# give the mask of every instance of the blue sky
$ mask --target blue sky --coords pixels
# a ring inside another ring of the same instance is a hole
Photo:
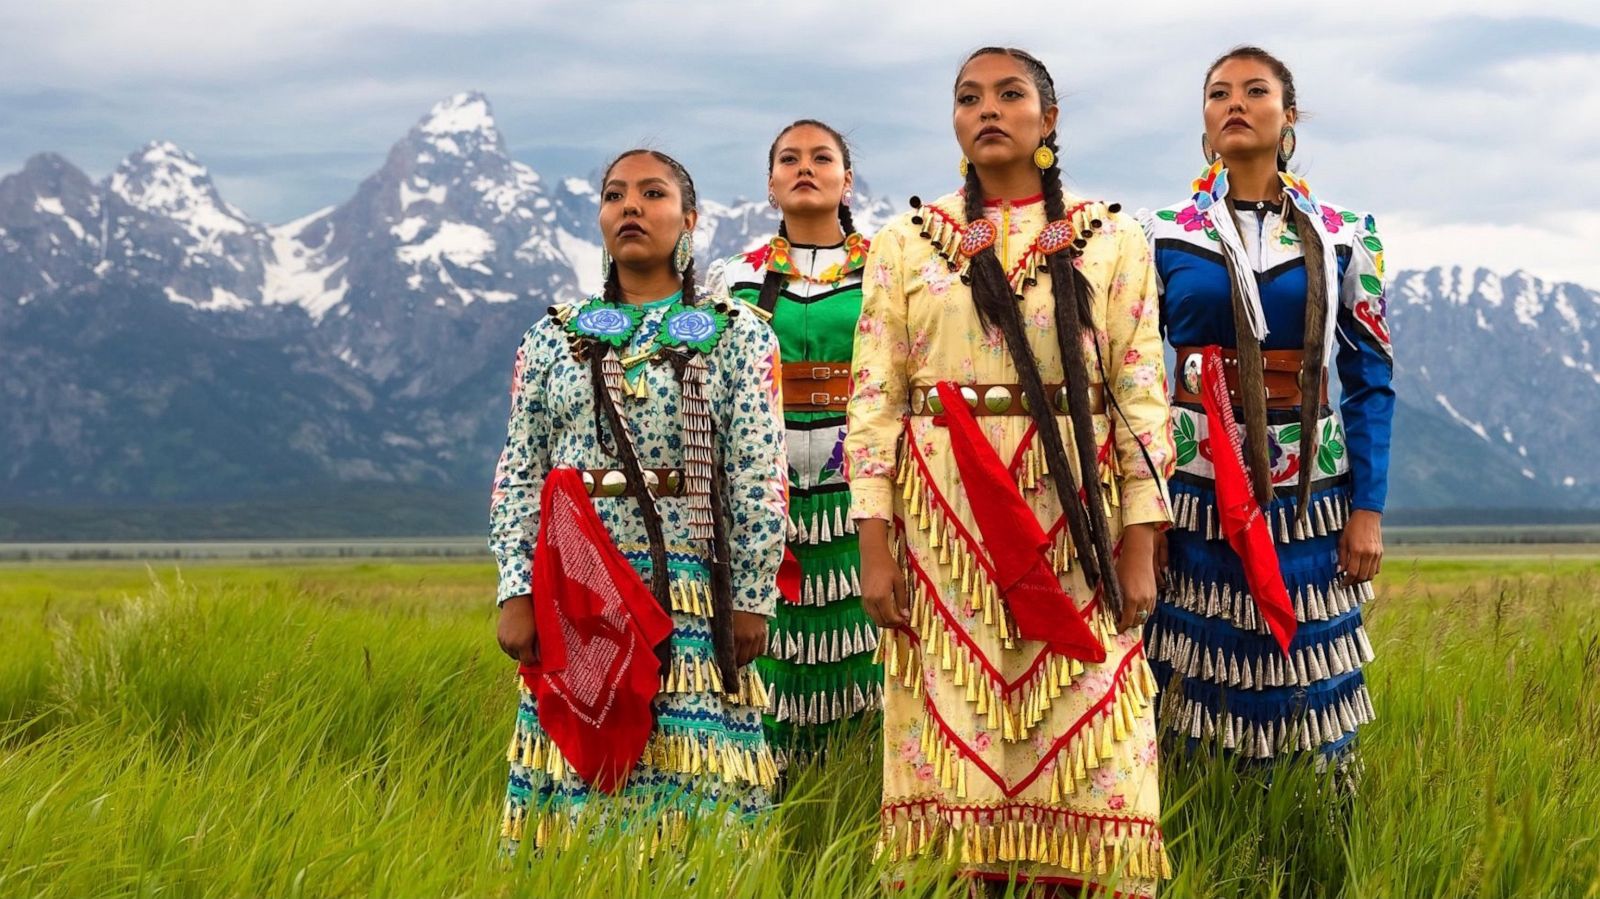
[[[174,140],[208,164],[227,199],[259,219],[277,223],[345,199],[434,101],[464,89],[488,94],[512,153],[549,176],[585,173],[622,147],[646,141],[683,157],[710,198],[760,195],[766,146],[777,127],[797,116],[823,117],[852,135],[860,178],[894,199],[951,188],[957,151],[949,127],[949,88],[961,57],[982,43],[1018,43],[1045,58],[1063,90],[1064,163],[1077,190],[1137,206],[1175,202],[1198,169],[1200,81],[1208,61],[1235,43],[1259,43],[1284,57],[1295,70],[1304,111],[1299,164],[1326,199],[1379,215],[1396,268],[1449,263],[1513,269],[1600,286],[1600,4],[1588,0],[1519,4],[1471,0],[1383,4],[1105,3],[884,3],[817,0],[803,4],[426,0],[278,0],[272,4],[183,0],[0,0],[0,173],[15,171],[35,151],[57,150],[99,179],[136,146],[155,138]]]

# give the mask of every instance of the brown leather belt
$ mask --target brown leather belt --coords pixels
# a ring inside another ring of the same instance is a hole
[[[616,468],[593,468],[579,470],[586,490],[592,497],[614,497],[631,495],[624,472]],[[643,472],[647,488],[657,497],[682,496],[686,494],[686,482],[681,468],[646,468]]]
[[[786,412],[845,412],[849,401],[851,369],[849,363],[819,362],[798,362],[782,364],[783,405]]]
[[[960,386],[960,390],[975,416],[1028,415],[1027,401],[1021,384],[973,384]],[[943,404],[935,386],[912,386],[910,393],[910,408],[913,415],[937,415],[943,413]],[[1060,414],[1067,414],[1069,410],[1068,392],[1063,384],[1044,384],[1045,391]],[[1089,385],[1088,395],[1091,415],[1105,412],[1102,384]]]
[[[1298,383],[1304,354],[1303,350],[1264,350],[1262,354],[1267,408],[1278,409],[1299,407],[1302,402],[1302,393]],[[1175,402],[1198,404],[1202,402],[1200,376],[1203,347],[1188,346],[1176,348],[1178,378],[1174,392]],[[1236,350],[1222,349],[1221,353],[1228,392],[1234,406],[1239,404],[1238,380],[1239,376]],[[1319,403],[1324,405],[1328,403],[1327,378],[1325,372],[1321,384]]]

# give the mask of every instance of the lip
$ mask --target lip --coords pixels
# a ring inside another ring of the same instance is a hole
[[[1009,138],[1009,135],[1002,129],[996,126],[991,125],[985,127],[978,132],[976,140],[981,141],[992,138]]]
[[[618,239],[626,239],[636,237],[642,237],[646,235],[645,229],[639,224],[632,222],[628,222],[618,227],[615,233]]]
[[[818,189],[817,185],[809,180],[803,179],[796,182],[793,189],[798,191],[803,189],[816,191]]]
[[[1242,128],[1250,131],[1250,126],[1248,122],[1241,117],[1236,116],[1228,118],[1221,130],[1226,131],[1235,128]]]

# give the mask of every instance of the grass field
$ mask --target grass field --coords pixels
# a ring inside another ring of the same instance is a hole
[[[748,848],[713,823],[647,865],[640,829],[612,826],[575,851],[509,863],[498,856],[498,817],[514,698],[511,671],[492,643],[492,573],[484,563],[328,563],[240,567],[199,564],[182,569],[111,565],[0,567],[0,896],[268,896],[803,897],[871,897],[883,893],[870,853],[878,782],[872,741],[839,747],[853,762],[799,776],[785,804]],[[1391,561],[1368,620],[1380,659],[1368,670],[1380,720],[1364,733],[1365,778],[1346,833],[1327,824],[1340,815],[1306,772],[1240,773],[1225,764],[1169,760],[1164,776],[1167,839],[1177,873],[1167,896],[1600,897],[1600,563],[1591,557],[1549,559]],[[935,868],[914,875],[907,896],[960,895]]]

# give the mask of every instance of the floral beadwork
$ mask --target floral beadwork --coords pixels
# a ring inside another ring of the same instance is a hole
[[[775,236],[768,243],[745,254],[742,259],[749,266],[819,285],[837,285],[865,266],[870,241],[859,233],[852,233],[845,238],[845,257],[842,262],[830,266],[814,276],[800,272],[793,262],[790,243],[785,237]]]
[[[662,346],[690,348],[703,353],[710,352],[716,345],[728,322],[728,314],[719,308],[693,307],[676,304],[665,315],[657,340]]]
[[[582,307],[567,323],[567,330],[575,336],[586,337],[619,348],[627,343],[642,319],[642,313],[635,307],[610,302],[596,297]]]

